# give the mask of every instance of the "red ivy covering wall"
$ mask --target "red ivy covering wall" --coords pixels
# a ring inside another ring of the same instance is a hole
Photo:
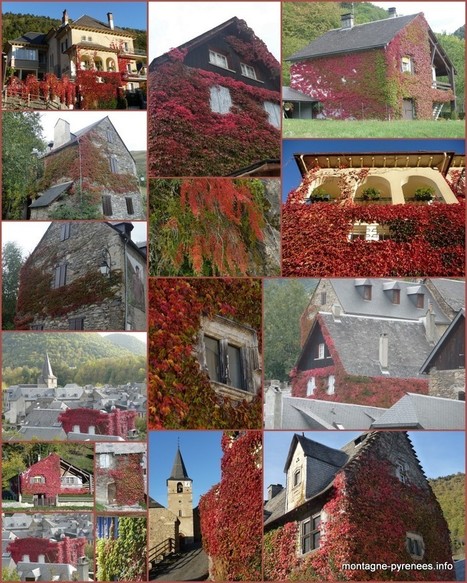
[[[112,469],[104,468],[98,468],[97,472],[99,476],[114,479],[116,486],[116,500],[118,505],[122,506],[138,504],[143,504],[145,495],[144,488],[144,484],[143,469],[141,465],[142,457],[140,453],[130,453],[132,454],[114,455],[114,462],[116,467]]]
[[[171,60],[149,74],[149,82],[152,88],[148,112],[148,170],[150,176],[225,176],[243,167],[267,158],[280,158],[280,131],[270,124],[263,105],[265,101],[280,104],[280,94],[265,89],[253,87],[239,81],[207,71],[189,68],[182,63],[183,53],[177,50],[171,52]],[[209,91],[212,86],[221,86],[229,89],[233,105],[229,113],[223,114],[211,112]]]
[[[209,318],[219,315],[247,324],[258,332],[260,344],[262,294],[260,280],[222,279],[174,279],[158,278],[149,280],[149,344],[148,405],[149,425],[150,429],[171,428],[259,428],[262,424],[262,394],[256,395],[252,402],[244,402],[234,405],[230,400],[220,398],[211,386],[207,375],[202,370],[194,352],[203,315]]]
[[[59,79],[53,74],[46,74],[43,81],[39,81],[36,76],[31,74],[27,76],[23,82],[16,76],[10,77],[7,82],[7,95],[19,97],[25,100],[41,98],[48,101],[57,98],[63,104],[69,106],[75,103],[76,86],[66,75]]]
[[[86,538],[79,538],[71,539],[67,537],[59,541],[36,537],[27,537],[25,538],[19,538],[9,543],[6,550],[11,553],[13,560],[17,563],[22,560],[24,555],[28,555],[31,562],[38,562],[39,555],[44,555],[46,563],[62,563],[76,565],[79,557],[84,555],[84,551],[86,544]]]
[[[76,409],[68,409],[59,415],[58,419],[66,433],[73,432],[75,426],[79,426],[81,433],[88,433],[91,426],[95,427],[95,433],[103,435],[114,435],[119,436],[125,439],[128,435],[128,431],[135,428],[135,419],[137,415],[135,411],[122,411],[117,409],[108,413],[93,409],[85,408],[80,408]]]
[[[428,394],[428,380],[411,378],[389,378],[384,376],[370,377],[351,375],[346,372],[342,363],[331,336],[319,314],[316,316],[325,341],[333,360],[333,366],[318,368],[302,371],[298,371],[294,368],[291,373],[292,397],[306,397],[307,384],[311,376],[315,378],[316,387],[311,398],[330,401],[366,405],[389,408],[407,393]],[[328,384],[327,380],[330,375],[335,375],[335,394],[329,396],[326,391]]]
[[[459,204],[447,204],[435,202],[429,205],[419,205],[412,203],[401,205],[356,205],[347,200],[338,203],[320,202],[309,205],[302,202],[305,181],[301,186],[291,192],[283,208],[282,219],[282,245],[283,276],[332,277],[461,276],[465,273],[464,263],[465,243],[465,201],[459,198]],[[354,224],[359,221],[389,226],[393,239],[380,241],[348,240]]]
[[[448,528],[438,503],[431,490],[403,483],[394,475],[393,467],[387,462],[368,457],[353,467],[339,473],[334,481],[330,499],[323,507],[327,518],[322,524],[320,548],[300,558],[294,553],[276,555],[267,552],[265,558],[265,577],[270,580],[283,580],[285,574],[289,579],[326,581],[345,580],[389,580],[412,581],[433,580],[444,581],[456,579],[454,569],[384,571],[356,570],[341,570],[344,563],[383,563],[392,564],[425,563],[430,564],[445,563],[452,565]],[[406,547],[406,532],[414,532],[422,535],[425,547],[424,559],[413,559]],[[288,525],[266,535],[267,541],[272,537],[281,544],[290,535],[286,531]]]
[[[441,90],[432,87],[431,57],[428,32],[429,27],[423,16],[419,15],[396,35],[384,50],[380,48],[351,53],[327,56],[315,59],[296,62],[291,65],[291,87],[323,103],[325,116],[340,119],[352,118],[361,119],[390,119],[402,117],[403,98],[414,99],[416,118],[421,119],[432,119],[433,102],[445,103],[454,99],[454,92]],[[411,57],[414,73],[402,72],[402,57]]]
[[[20,478],[21,484],[21,492],[26,495],[45,494],[52,497],[58,495],[61,491],[60,458],[58,454],[53,453],[34,464],[22,473]],[[45,483],[30,483],[31,478],[36,477],[45,477]]]
[[[262,525],[263,503],[261,490],[262,486],[261,454],[262,448],[262,434],[258,431],[249,431],[236,436],[224,433],[222,440],[223,455],[221,465],[221,482],[200,498],[199,506],[203,547],[212,560],[211,579],[219,581],[261,581],[262,547]]]

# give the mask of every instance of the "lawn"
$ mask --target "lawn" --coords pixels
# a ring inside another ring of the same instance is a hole
[[[383,121],[376,120],[360,121],[322,120],[283,119],[282,133],[284,138],[433,138],[465,138],[465,121],[439,120],[417,120],[409,121],[405,120]]]

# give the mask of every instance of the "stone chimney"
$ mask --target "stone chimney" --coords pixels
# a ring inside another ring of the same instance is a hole
[[[268,486],[268,501],[273,499],[276,496],[283,490],[283,486],[280,484],[272,484]]]
[[[67,25],[69,20],[68,14],[66,8],[63,12],[62,17],[62,25]]]
[[[352,13],[348,13],[341,15],[341,29],[349,29],[353,28],[354,24],[354,17]]]
[[[340,321],[341,313],[342,312],[341,307],[339,304],[333,304],[331,308],[331,311],[333,318],[334,321]]]
[[[388,16],[389,18],[393,18],[397,17],[397,12],[396,7],[392,7],[388,8]]]
[[[386,333],[381,333],[379,340],[379,361],[381,368],[383,372],[388,370],[388,338]]]
[[[84,581],[88,581],[89,579],[89,562],[86,556],[82,556],[78,558],[77,565],[77,580],[82,582]]]
[[[436,317],[433,311],[432,305],[430,302],[427,313],[424,320],[426,337],[429,343],[433,344],[436,340],[436,325],[435,321]]]
[[[70,137],[70,124],[66,121],[60,118],[55,125],[54,130],[54,140],[53,149],[56,149],[61,146],[69,142],[71,138]]]
[[[114,23],[113,14],[110,12],[108,12],[107,15],[109,28],[112,30],[114,30]]]

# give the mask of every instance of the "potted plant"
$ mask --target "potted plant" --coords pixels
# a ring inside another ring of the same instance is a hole
[[[310,199],[311,202],[321,202],[328,201],[331,199],[331,195],[327,192],[325,188],[318,186],[311,192]]]
[[[381,192],[377,189],[372,187],[368,187],[362,191],[362,199],[366,201],[375,201],[380,199]]]
[[[414,197],[415,201],[430,201],[433,199],[435,191],[434,188],[430,187],[421,187],[416,189],[414,193]]]

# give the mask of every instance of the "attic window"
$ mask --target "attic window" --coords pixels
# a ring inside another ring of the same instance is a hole
[[[215,113],[225,114],[229,113],[232,105],[232,101],[229,89],[223,86],[215,85],[210,88],[210,103],[211,111]]]
[[[327,296],[326,291],[322,291],[324,292],[321,292],[321,305],[325,305],[326,303]]]
[[[307,553],[312,550],[318,549],[320,545],[320,531],[321,515],[317,514],[306,520],[302,522],[301,529],[301,548],[302,554]]]
[[[407,465],[404,461],[400,460],[396,460],[396,476],[402,483],[406,484],[408,481],[407,469]]]
[[[416,295],[416,307],[419,308],[424,308],[424,295],[423,293],[419,293],[417,294]]]
[[[227,69],[229,69],[227,57],[224,55],[215,51],[211,50],[209,50],[209,62],[214,65]]]
[[[255,68],[250,65],[244,64],[246,63],[241,63],[241,71],[242,75],[252,79],[257,79]]]
[[[110,162],[110,168],[112,173],[117,173],[119,172],[118,168],[118,164],[117,160],[115,156],[111,156],[109,160]]]
[[[293,477],[293,487],[294,487],[298,486],[301,482],[301,469],[299,469],[295,471]]]
[[[417,559],[423,559],[425,550],[425,547],[423,537],[417,533],[411,532],[406,532],[406,547],[408,552],[412,558]]]
[[[404,56],[406,57],[402,57],[402,72],[407,73],[413,74],[414,72],[414,63],[412,57]]]
[[[366,300],[370,301],[372,298],[372,286],[370,285],[364,285],[363,288],[363,299]]]
[[[106,133],[107,141],[109,143],[113,143],[114,141],[113,136],[114,138],[114,136],[113,132],[109,129]]]
[[[29,483],[32,484],[45,484],[46,482],[46,480],[44,476],[34,476],[30,478]]]
[[[392,292],[392,303],[395,304],[400,304],[400,289],[393,289]]]

